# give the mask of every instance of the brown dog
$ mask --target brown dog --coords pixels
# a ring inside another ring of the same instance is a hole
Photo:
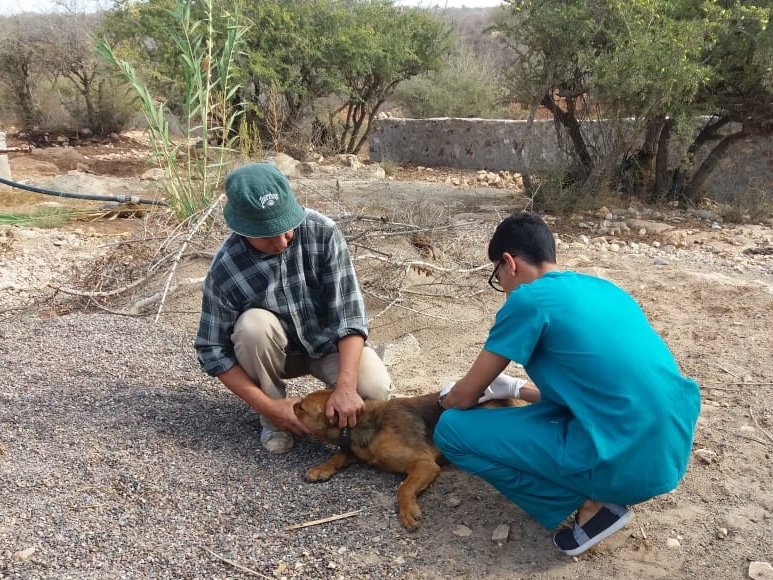
[[[340,450],[323,464],[307,469],[306,478],[311,482],[327,481],[336,473],[353,463],[363,462],[387,471],[408,474],[400,486],[397,495],[400,521],[408,530],[416,530],[421,513],[416,497],[437,477],[444,459],[432,441],[433,432],[442,411],[437,402],[438,394],[392,399],[388,401],[365,401],[365,409],[358,417],[357,426],[351,429],[339,429],[337,416],[332,427],[325,414],[325,407],[331,391],[321,390],[308,395],[295,405],[296,416],[321,440],[342,446]]]
[[[365,408],[358,418],[356,428],[339,429],[337,416],[332,427],[325,414],[325,407],[331,391],[322,389],[308,395],[295,405],[295,413],[316,437],[330,443],[339,445],[341,449],[323,464],[307,469],[306,479],[315,482],[327,481],[336,473],[351,464],[363,462],[386,471],[408,474],[399,487],[397,497],[400,521],[410,531],[416,530],[421,513],[416,497],[438,476],[441,467],[446,461],[432,441],[434,430],[442,411],[438,404],[438,393],[420,396],[396,398],[388,401],[365,400]],[[496,401],[496,406],[509,405],[513,401]]]

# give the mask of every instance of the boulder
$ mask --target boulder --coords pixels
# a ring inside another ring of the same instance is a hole
[[[79,152],[75,149],[71,148],[55,147],[46,147],[37,149],[31,150],[29,154],[32,158],[52,163],[62,171],[67,171],[77,169],[81,165],[88,165],[87,159]]]
[[[278,153],[271,158],[267,159],[268,162],[274,165],[284,174],[289,178],[293,178],[302,177],[299,167],[301,162],[284,153]]]
[[[14,158],[11,162],[11,167],[14,174],[20,176],[56,176],[63,172],[54,163],[28,156]]]
[[[647,233],[658,235],[674,229],[674,226],[664,223],[650,220],[632,219],[628,219],[625,223],[630,228],[636,230],[645,229]]]

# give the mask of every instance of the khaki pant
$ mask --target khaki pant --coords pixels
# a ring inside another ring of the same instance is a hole
[[[231,338],[235,348],[235,353],[239,364],[269,398],[277,399],[286,397],[286,379],[310,375],[324,382],[330,389],[337,380],[339,365],[339,354],[335,352],[320,359],[313,359],[304,355],[288,355],[287,350],[289,341],[277,317],[271,312],[260,309],[248,309],[238,319]],[[388,400],[392,390],[391,379],[384,364],[373,349],[366,346],[363,351],[360,363],[357,391],[363,399]]]

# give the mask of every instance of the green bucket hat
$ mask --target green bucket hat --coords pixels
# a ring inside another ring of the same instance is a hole
[[[231,172],[226,179],[225,188],[227,202],[224,208],[224,217],[231,230],[245,237],[261,238],[276,236],[296,228],[304,220],[304,210],[298,203],[285,175],[274,166],[268,163],[252,163],[238,168]]]

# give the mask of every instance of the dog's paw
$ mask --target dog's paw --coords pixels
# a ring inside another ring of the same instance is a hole
[[[399,511],[399,518],[403,526],[410,531],[417,531],[419,524],[419,520],[421,517],[421,511],[417,503],[413,501],[413,503],[401,507]]]
[[[334,475],[335,471],[324,465],[313,467],[308,469],[305,474],[305,480],[312,482],[322,482],[327,481]]]

